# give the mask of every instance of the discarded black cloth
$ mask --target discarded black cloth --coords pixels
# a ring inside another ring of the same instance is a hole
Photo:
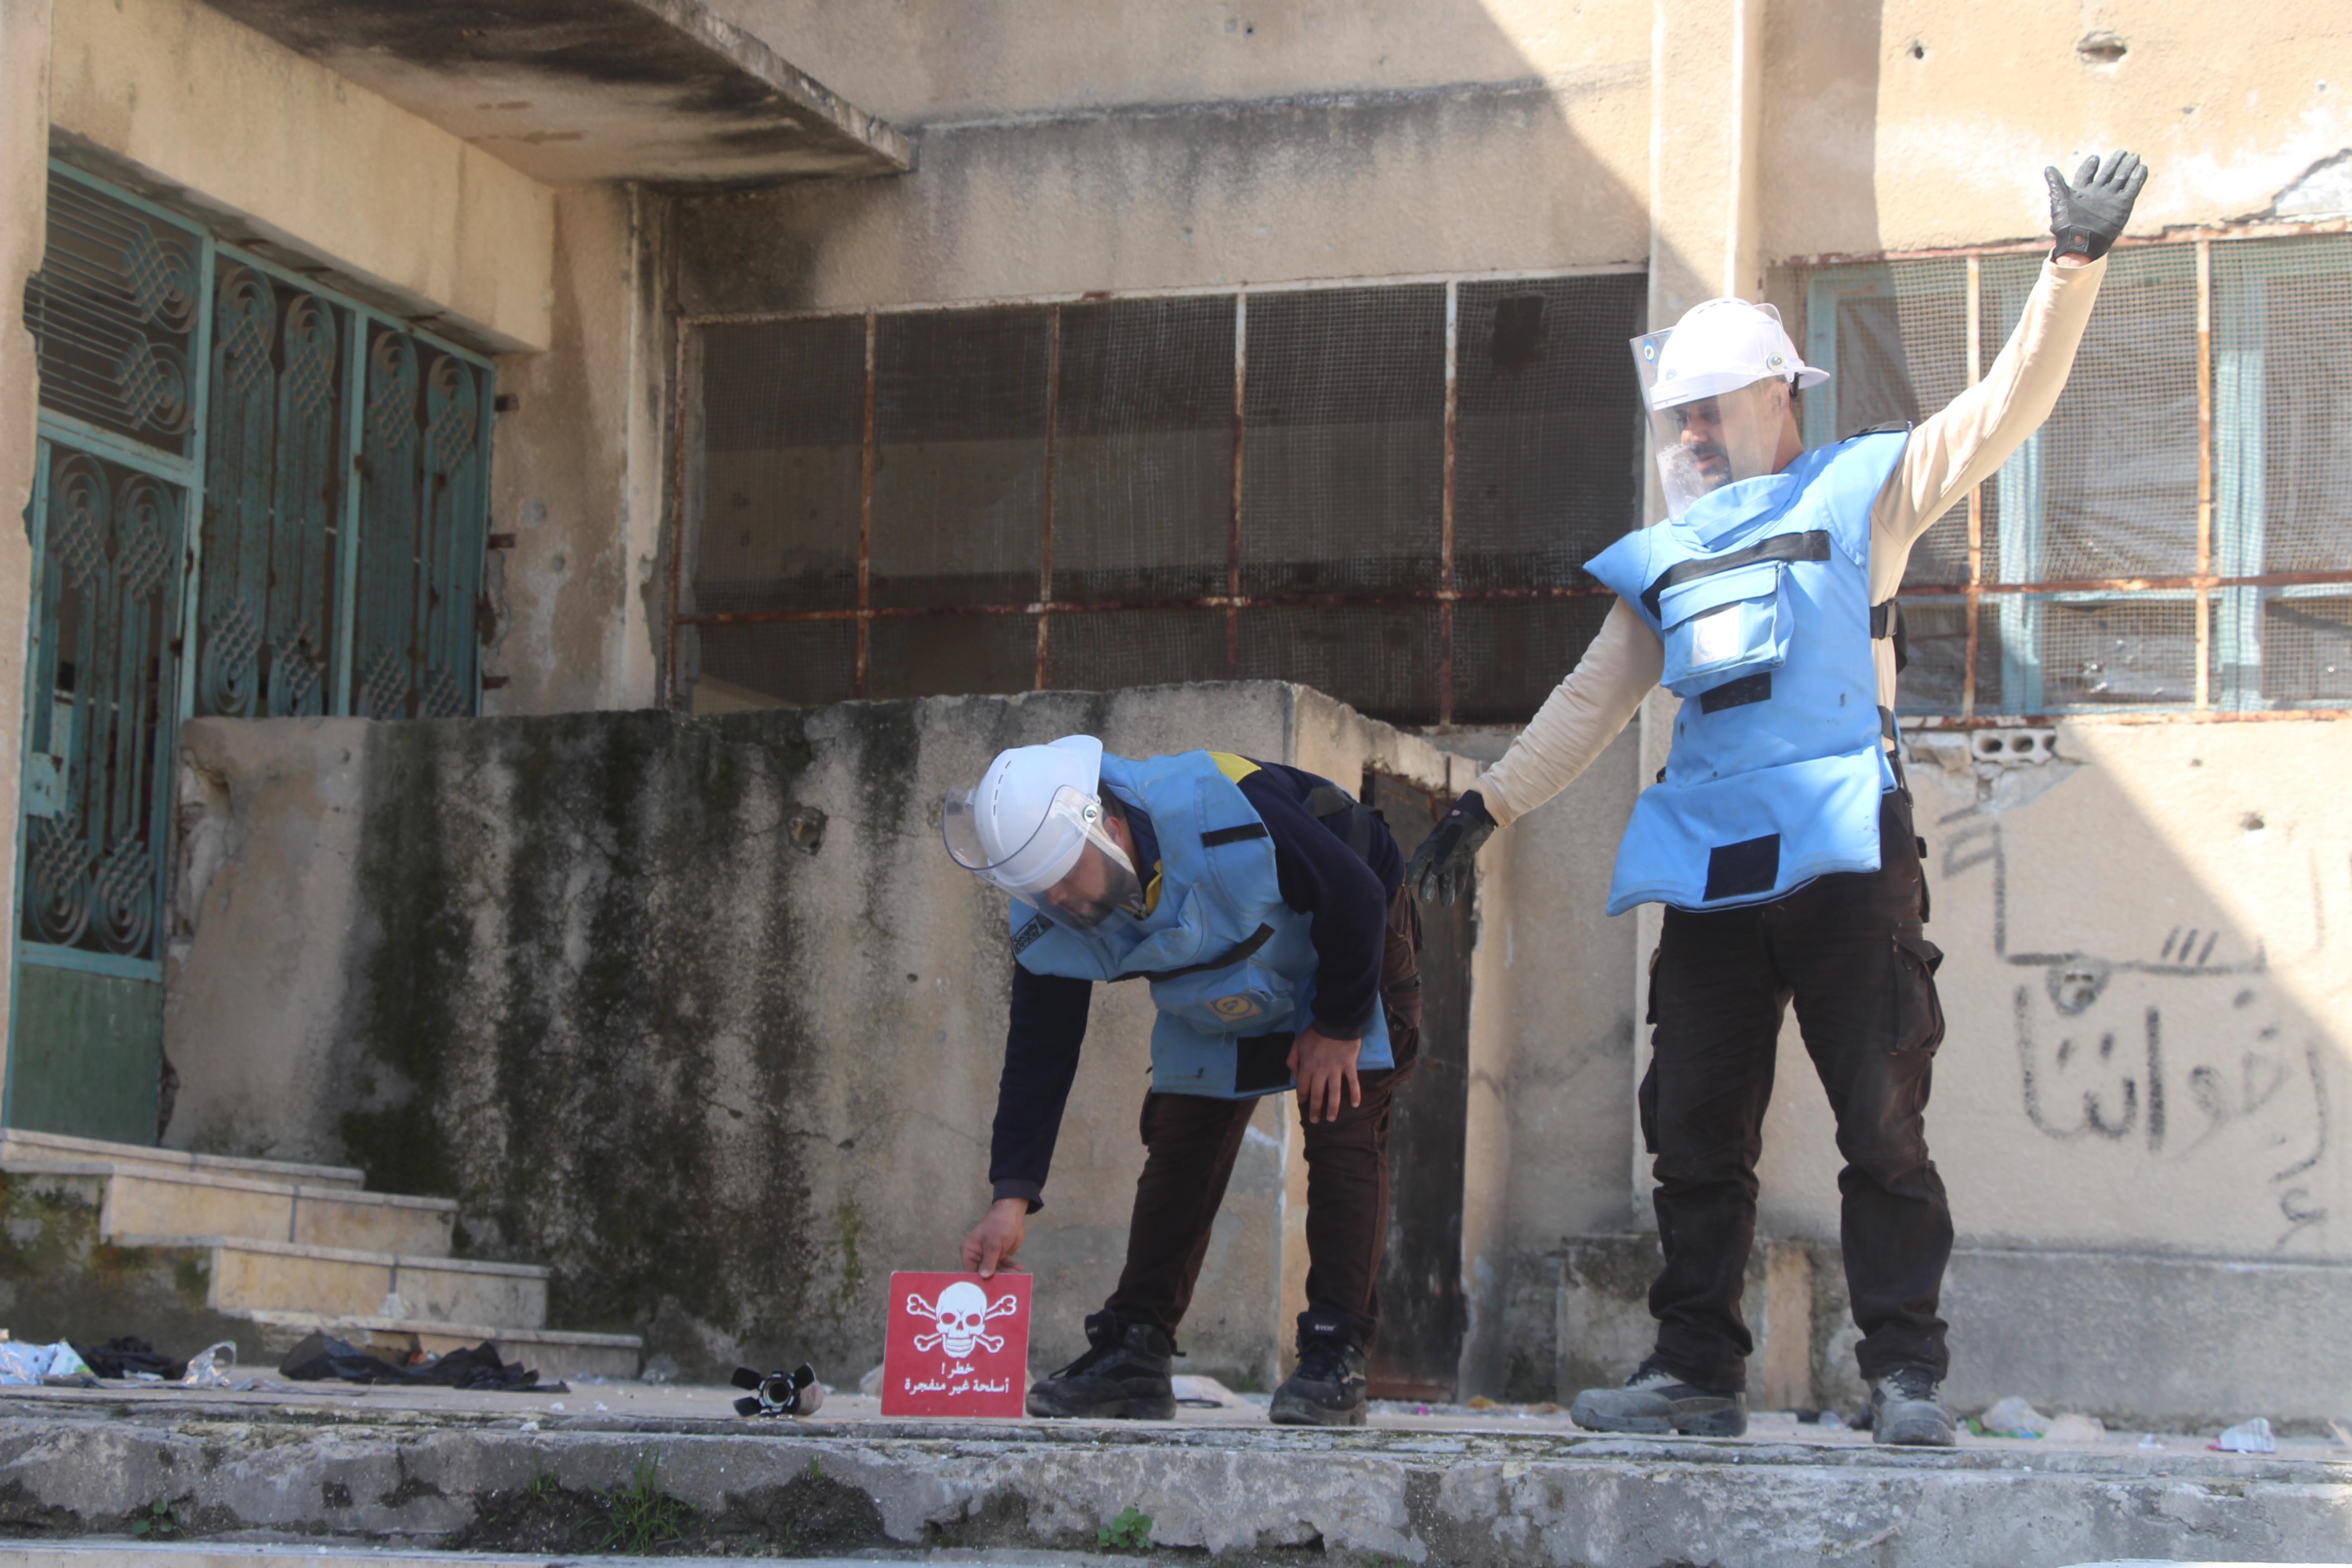
[[[279,1366],[279,1374],[294,1381],[345,1381],[366,1384],[448,1386],[467,1390],[557,1393],[570,1392],[562,1383],[541,1384],[538,1373],[517,1363],[503,1363],[490,1343],[453,1351],[427,1363],[412,1366],[397,1365],[341,1340],[314,1331],[289,1352]]]
[[[131,1336],[121,1336],[96,1345],[72,1344],[72,1348],[95,1376],[107,1379],[121,1379],[135,1373],[149,1373],[174,1383],[185,1375],[187,1363],[158,1353],[147,1341]]]

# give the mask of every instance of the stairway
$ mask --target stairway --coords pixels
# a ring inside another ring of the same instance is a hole
[[[264,1351],[281,1352],[315,1329],[397,1357],[415,1349],[436,1353],[489,1342],[505,1360],[523,1362],[547,1379],[581,1376],[635,1377],[643,1346],[636,1337],[546,1330],[547,1268],[451,1258],[455,1201],[366,1192],[360,1170],[206,1155],[0,1128],[0,1176],[96,1207],[96,1243],[135,1259],[141,1253],[202,1261],[203,1308],[223,1318],[251,1323]]]

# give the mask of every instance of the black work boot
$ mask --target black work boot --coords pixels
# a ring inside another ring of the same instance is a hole
[[[1620,1388],[1586,1389],[1577,1395],[1569,1411],[1572,1420],[1589,1430],[1652,1435],[1673,1433],[1706,1436],[1738,1436],[1747,1429],[1745,1393],[1720,1393],[1694,1387],[1651,1359],[1643,1362]]]
[[[1031,1416],[1172,1420],[1175,1407],[1170,1373],[1174,1348],[1168,1335],[1146,1322],[1120,1325],[1110,1311],[1092,1313],[1084,1321],[1090,1349],[1066,1366],[1032,1386],[1024,1405]]]
[[[1331,1426],[1365,1425],[1367,1417],[1365,1353],[1353,1342],[1354,1321],[1346,1314],[1306,1312],[1298,1317],[1298,1360],[1292,1375],[1284,1381],[1272,1398],[1269,1415],[1274,1424]]]
[[[1955,1447],[1957,1423],[1940,1400],[1939,1381],[1933,1373],[1922,1368],[1899,1368],[1872,1382],[1869,1405],[1874,1439],[1875,1443],[1895,1446]]]

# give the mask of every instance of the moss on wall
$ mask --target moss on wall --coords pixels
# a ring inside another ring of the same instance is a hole
[[[807,1352],[809,1321],[834,1318],[864,1284],[855,1203],[813,1214],[793,1108],[811,1055],[798,994],[806,944],[790,909],[813,857],[782,829],[812,752],[798,713],[740,714],[717,722],[652,712],[384,727],[369,748],[359,881],[363,907],[349,1021],[363,1066],[362,1103],[341,1120],[345,1145],[376,1187],[457,1197],[467,1251],[551,1265],[551,1321],[570,1328],[646,1332],[693,1375],[724,1374],[735,1359]],[[881,710],[861,721],[885,753],[914,746],[908,718]],[[876,800],[876,816],[893,817],[904,801]]]

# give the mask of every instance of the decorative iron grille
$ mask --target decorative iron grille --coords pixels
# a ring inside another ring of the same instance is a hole
[[[2050,420],[1983,486],[1931,528],[1914,549],[1902,586],[1912,661],[1901,686],[1901,711],[1934,722],[2105,710],[2230,714],[2345,706],[2352,697],[2352,235],[2226,237],[2117,247],[2067,387]],[[1883,421],[1931,416],[1978,378],[2013,329],[2042,265],[2038,247],[1821,267],[1797,273],[1810,355],[1836,374],[1804,403],[1809,444]]]
[[[172,760],[178,721],[194,714],[248,717],[354,712],[378,718],[456,716],[476,710],[492,369],[486,363],[216,240],[177,216],[56,163],[49,179],[47,252],[25,295],[41,372],[33,625],[28,660],[19,961],[146,977],[157,970]]]
[[[706,707],[1257,677],[1305,680],[1382,718],[1440,723],[1525,720],[1582,649],[1608,605],[1579,565],[1639,520],[1642,483],[1637,400],[1625,342],[1641,329],[1643,275],[1610,275],[1298,289],[694,323],[688,341],[687,510],[697,524],[679,568],[670,665],[675,690]]]

